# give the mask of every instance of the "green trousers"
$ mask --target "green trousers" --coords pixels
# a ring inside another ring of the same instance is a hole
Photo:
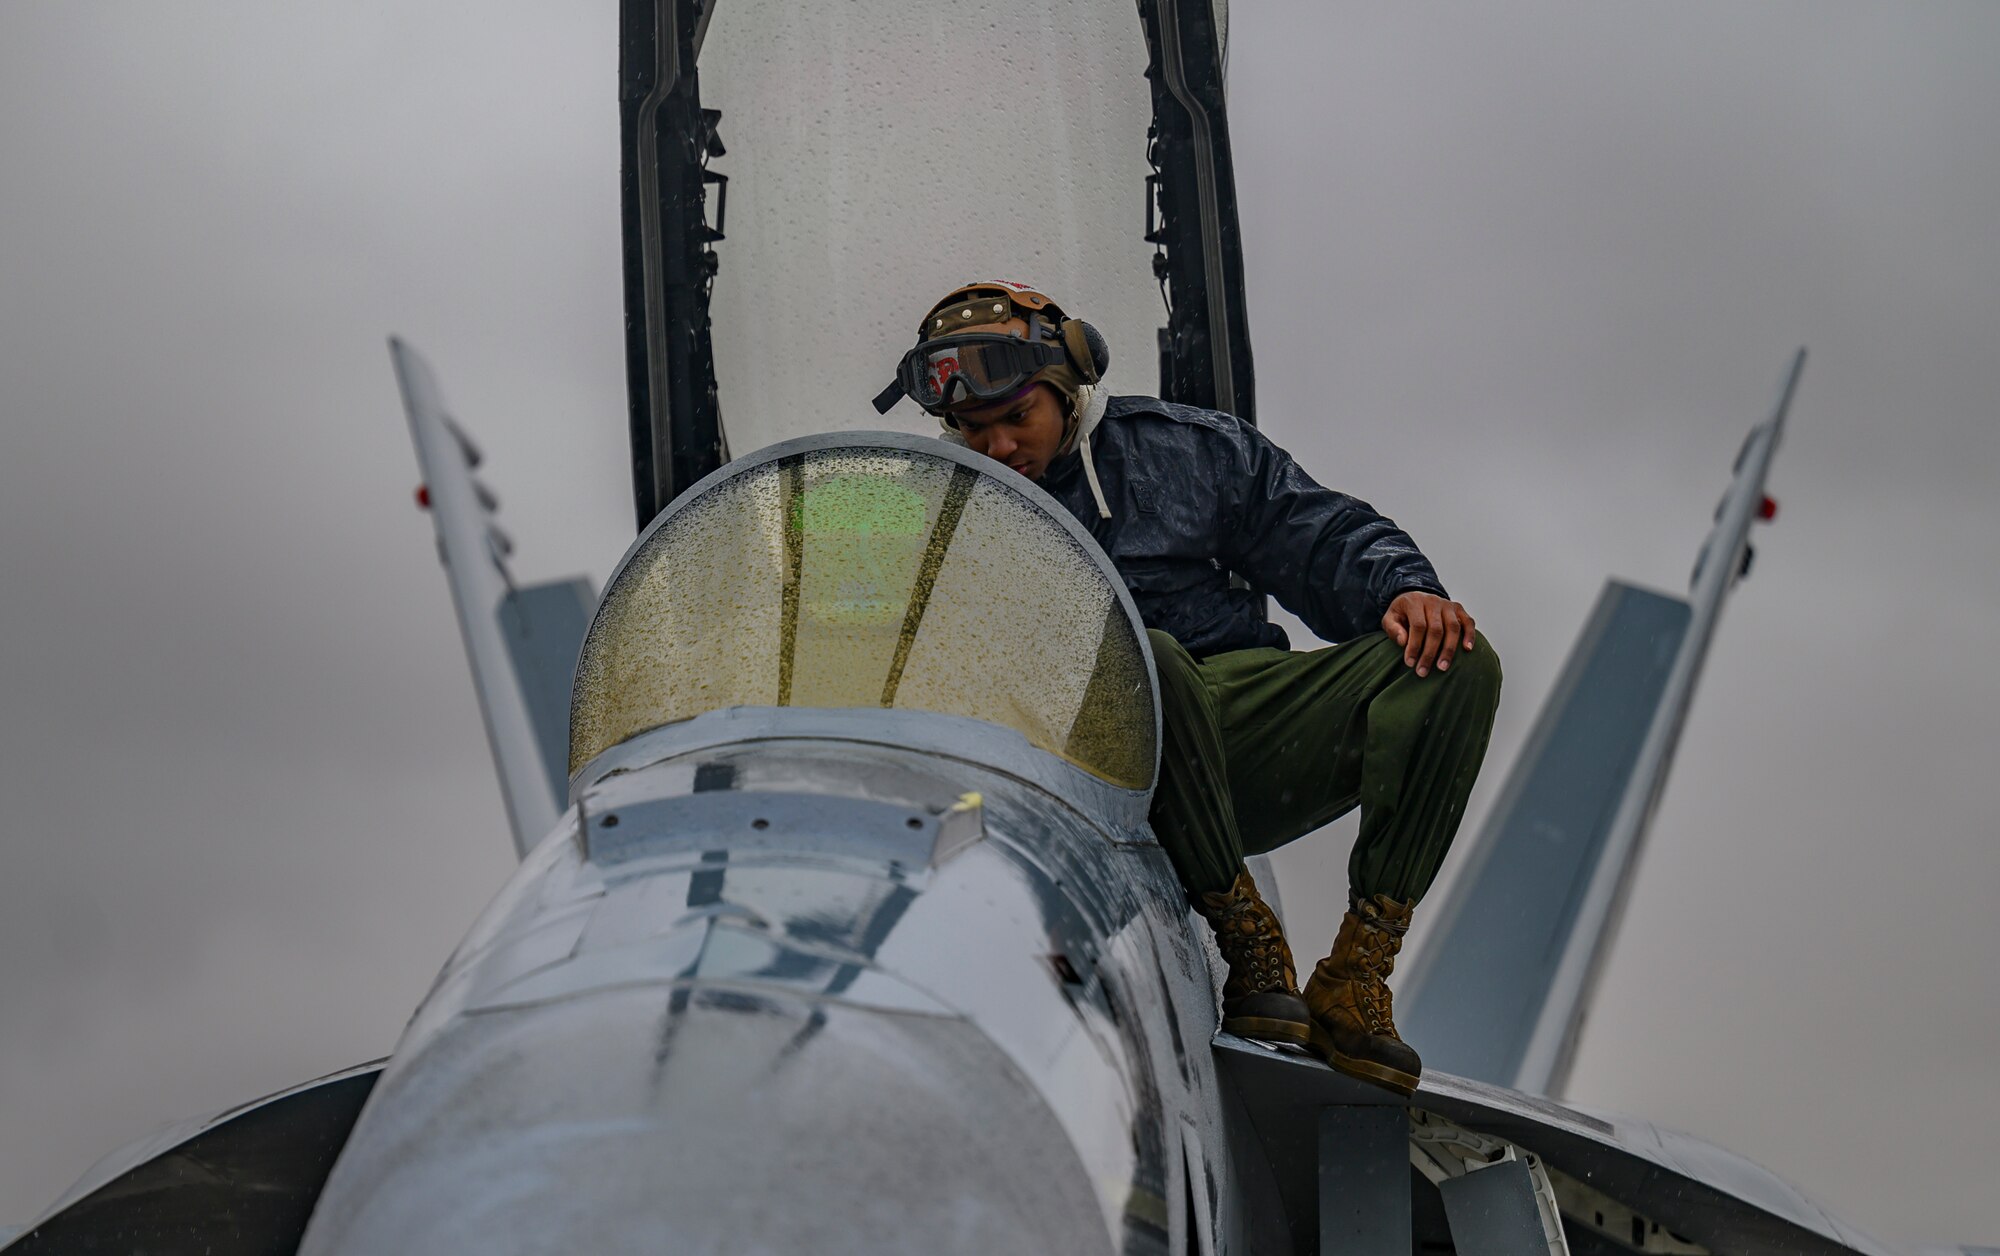
[[[1149,631],[1164,704],[1162,762],[1150,823],[1190,892],[1226,890],[1247,857],[1277,848],[1361,806],[1360,832],[1349,861],[1350,891],[1414,903],[1429,888],[1453,840],[1488,743],[1502,679],[1500,660],[1482,635],[1473,650],[1459,652],[1448,670],[1420,678],[1402,662],[1402,649],[1381,632],[1307,653],[1260,648],[1194,659],[1172,636]]]

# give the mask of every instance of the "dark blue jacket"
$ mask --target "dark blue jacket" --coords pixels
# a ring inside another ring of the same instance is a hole
[[[1101,519],[1076,450],[1053,462],[1039,484],[1075,515],[1110,556],[1129,588],[1146,625],[1168,632],[1197,657],[1258,646],[1288,647],[1285,630],[1266,621],[1263,597],[1267,593],[1327,641],[1342,641],[1375,631],[1393,596],[1412,589],[1444,594],[1436,573],[1409,536],[1361,500],[1320,486],[1260,431],[1230,415],[1137,396],[1113,396],[1091,438],[1093,460],[1112,517]],[[1241,575],[1251,589],[1232,588],[1229,573]]]

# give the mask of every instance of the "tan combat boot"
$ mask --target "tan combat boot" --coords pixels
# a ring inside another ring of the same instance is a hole
[[[1307,1007],[1298,994],[1293,959],[1276,916],[1260,896],[1251,873],[1245,868],[1227,891],[1195,895],[1195,908],[1213,927],[1219,949],[1229,968],[1223,989],[1222,1030],[1261,1041],[1308,1046],[1314,1029]]]
[[[1355,897],[1341,924],[1332,953],[1317,965],[1302,995],[1314,1022],[1311,1047],[1339,1071],[1409,1095],[1415,1090],[1421,1073],[1421,1058],[1399,1037],[1392,1019],[1392,995],[1386,983],[1409,925],[1413,906],[1379,894],[1367,899]]]

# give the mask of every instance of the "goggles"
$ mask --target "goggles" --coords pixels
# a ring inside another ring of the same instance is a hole
[[[1068,361],[1061,344],[1029,340],[1002,333],[966,333],[922,342],[905,354],[898,366],[896,382],[875,400],[878,410],[884,413],[901,396],[908,396],[927,412],[942,417],[950,406],[969,401],[984,402],[1002,399],[1024,388],[1039,371]]]

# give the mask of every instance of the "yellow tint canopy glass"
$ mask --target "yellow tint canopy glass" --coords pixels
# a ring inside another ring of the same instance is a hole
[[[637,546],[606,592],[581,653],[571,712],[571,772],[636,733],[727,707],[895,708],[970,717],[1001,725],[1107,781],[1134,790],[1152,785],[1158,721],[1141,636],[1101,560],[1018,477],[909,447],[910,437],[852,437],[835,444],[746,460],[692,490]]]

